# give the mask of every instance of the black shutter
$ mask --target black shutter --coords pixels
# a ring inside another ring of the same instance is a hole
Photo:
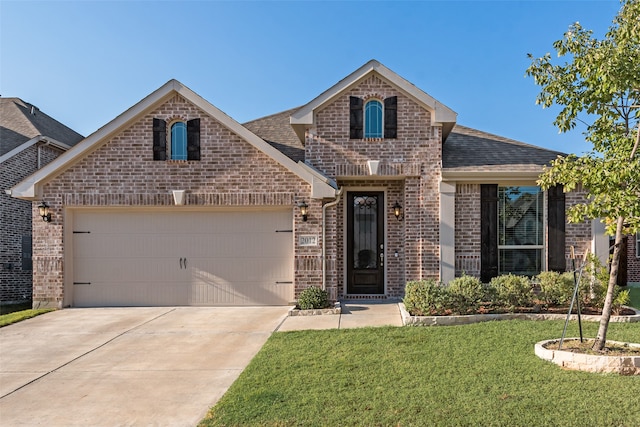
[[[350,96],[350,139],[363,139],[363,101],[361,98]]]
[[[165,120],[153,118],[153,160],[166,160],[166,124]]]
[[[389,97],[384,100],[384,138],[397,138],[397,97],[395,96],[393,97]]]
[[[195,119],[187,121],[187,160],[200,160],[200,119]]]
[[[487,283],[494,277],[498,276],[498,186],[494,184],[481,184],[481,281]]]
[[[562,185],[548,188],[548,270],[553,271],[562,272],[566,271],[565,246],[565,196]]]

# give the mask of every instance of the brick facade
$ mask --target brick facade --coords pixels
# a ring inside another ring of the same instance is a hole
[[[295,202],[303,198],[309,201],[310,186],[285,168],[177,94],[171,99],[110,139],[89,156],[84,158],[44,186],[44,198],[51,207],[52,223],[38,222],[37,209],[33,213],[35,220],[33,254],[35,272],[33,294],[34,304],[61,307],[67,303],[64,294],[65,254],[63,245],[65,208],[93,206],[100,207],[167,207],[173,205],[171,190],[182,189],[187,191],[186,205],[208,207],[235,206],[290,206],[294,213],[294,235],[296,243],[298,234],[320,234],[320,201],[309,202],[311,214],[306,222],[301,221]],[[177,117],[187,120],[201,118],[201,161],[154,161],[152,147],[152,118],[170,120]],[[298,290],[305,286],[321,284],[321,273],[318,267],[321,260],[320,247],[295,248],[295,281]]]
[[[72,163],[60,174],[43,185],[43,198],[51,207],[52,223],[45,223],[39,219],[35,202],[31,207],[34,220],[33,260],[34,264],[33,304],[60,307],[72,304],[66,263],[71,259],[64,242],[73,209],[87,207],[158,208],[174,209],[171,190],[186,189],[186,205],[200,208],[278,206],[292,209],[294,220],[294,288],[296,296],[308,286],[323,284],[323,239],[325,242],[326,287],[332,300],[344,298],[402,298],[406,281],[441,277],[441,237],[444,248],[454,247],[450,264],[454,264],[455,274],[480,275],[480,183],[483,175],[470,183],[455,183],[455,204],[452,198],[454,186],[444,197],[440,192],[443,164],[443,127],[434,124],[431,110],[375,72],[356,81],[313,111],[314,121],[304,131],[305,162],[335,182],[344,191],[339,198],[313,198],[310,184],[228,127],[191,101],[176,93],[162,101],[96,144],[94,151]],[[384,191],[384,293],[372,295],[349,295],[346,282],[347,268],[347,194],[360,191]],[[200,118],[200,161],[153,161],[153,119],[186,120]],[[397,138],[350,139],[350,100],[352,96],[364,99],[397,97]],[[579,256],[591,245],[591,224],[567,224],[566,246],[574,245]],[[455,244],[446,244],[447,231],[441,232],[441,196],[445,207],[455,205],[455,222],[449,223]],[[300,235],[319,236],[318,246],[299,246]],[[307,222],[302,220],[296,203],[303,200],[309,205]],[[404,208],[404,218],[398,221],[393,213],[393,205],[397,202]],[[368,161],[380,161],[380,171],[374,175],[369,172]],[[572,192],[565,197],[567,206],[577,203],[581,196]],[[338,202],[323,210],[324,204]],[[326,233],[323,237],[323,213]]]
[[[51,146],[38,144],[34,144],[19,152],[2,163],[0,169],[0,216],[2,223],[0,227],[0,303],[7,304],[30,301],[32,293],[32,270],[29,266],[22,263],[23,257],[22,251],[23,239],[28,240],[32,234],[32,202],[13,198],[3,191],[10,188],[60,155],[62,151]],[[36,218],[42,223],[41,217]]]

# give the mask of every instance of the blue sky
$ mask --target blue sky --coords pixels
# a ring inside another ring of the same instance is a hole
[[[582,136],[583,124],[568,134],[560,134],[552,124],[555,110],[534,105],[538,87],[524,75],[529,62],[527,52],[539,56],[552,51],[552,45],[576,20],[602,38],[620,7],[618,0],[582,1],[196,1],[58,1],[0,0],[0,95],[19,97],[86,136],[93,132],[174,77],[238,121],[243,122],[305,104],[369,60],[376,59],[458,113],[458,123],[492,133],[560,151],[580,153],[589,149]]]

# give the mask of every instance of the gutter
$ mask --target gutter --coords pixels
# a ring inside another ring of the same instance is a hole
[[[340,188],[336,194],[333,201],[323,205],[322,210],[322,290],[326,290],[326,212],[327,208],[337,205],[340,201],[343,192],[343,188]]]

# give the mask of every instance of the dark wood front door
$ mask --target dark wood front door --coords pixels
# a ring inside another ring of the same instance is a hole
[[[384,294],[384,192],[349,192],[347,200],[347,294]]]

